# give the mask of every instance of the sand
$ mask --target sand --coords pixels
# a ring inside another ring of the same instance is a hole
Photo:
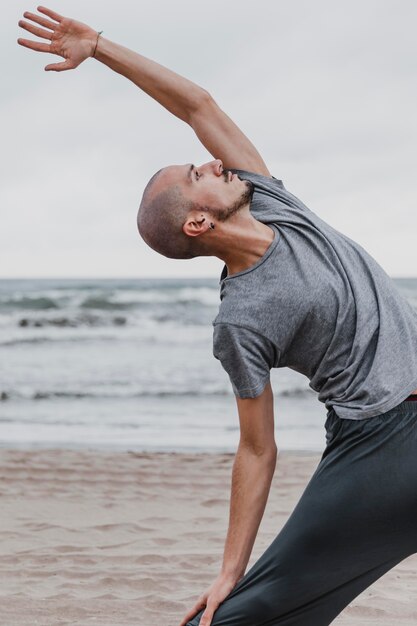
[[[1,499],[0,537],[0,626],[98,625],[177,626],[199,596],[212,582],[220,567],[228,519],[231,469],[233,458],[232,454],[187,454],[50,450],[27,451],[2,449],[0,453]],[[333,623],[342,626],[406,626],[417,623],[417,554],[401,563],[356,598]],[[274,538],[290,513],[318,462],[320,455],[281,451],[266,509],[248,567],[257,559]]]

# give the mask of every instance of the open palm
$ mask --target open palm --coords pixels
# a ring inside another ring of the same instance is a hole
[[[47,65],[44,70],[61,71],[74,69],[93,54],[97,39],[97,32],[85,24],[69,18],[64,17],[45,7],[39,6],[37,10],[51,19],[26,11],[23,16],[30,21],[20,20],[18,26],[43,39],[49,40],[49,44],[31,40],[19,38],[18,43],[23,46],[37,51],[51,53],[63,57],[65,61]]]

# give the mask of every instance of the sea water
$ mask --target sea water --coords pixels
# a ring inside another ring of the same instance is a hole
[[[121,280],[32,279],[28,280],[0,280],[0,446],[32,448],[41,447],[104,448],[118,450],[181,451],[235,451],[239,440],[239,424],[236,403],[227,374],[212,354],[212,322],[220,306],[218,279],[131,279]],[[276,442],[279,448],[319,451],[324,448],[325,407],[309,387],[307,378],[287,368],[271,370],[271,379],[275,401]],[[393,279],[399,289],[417,310],[417,279]]]

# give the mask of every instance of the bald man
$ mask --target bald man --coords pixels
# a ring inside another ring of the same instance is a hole
[[[147,244],[165,257],[185,259],[200,256],[215,256],[225,261],[220,280],[220,309],[213,323],[213,352],[229,375],[236,400],[240,426],[240,440],[233,466],[229,524],[220,572],[178,626],[324,626],[330,624],[353,598],[403,559],[417,551],[417,315],[380,266],[360,245],[331,227],[286,189],[281,180],[273,177],[255,147],[204,89],[154,62],[103,37],[88,26],[38,6],[38,13],[25,13],[18,25],[44,41],[17,39],[26,48],[59,55],[65,60],[45,66],[47,71],[71,70],[91,56],[129,79],[177,117],[188,123],[215,160],[198,167],[192,163],[164,167],[153,176],[144,191],[138,214],[138,229]],[[326,444],[321,460],[292,514],[273,542],[251,568],[245,572],[266,503],[277,459],[270,369],[285,366],[305,374],[326,408]]]

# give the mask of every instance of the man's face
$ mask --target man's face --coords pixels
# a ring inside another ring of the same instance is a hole
[[[234,213],[244,206],[249,204],[253,189],[251,182],[239,179],[237,175],[223,168],[222,160],[214,160],[197,167],[193,164],[177,165],[166,167],[160,180],[162,186],[173,184],[178,185],[184,197],[188,200],[210,210],[220,221],[224,221]]]

